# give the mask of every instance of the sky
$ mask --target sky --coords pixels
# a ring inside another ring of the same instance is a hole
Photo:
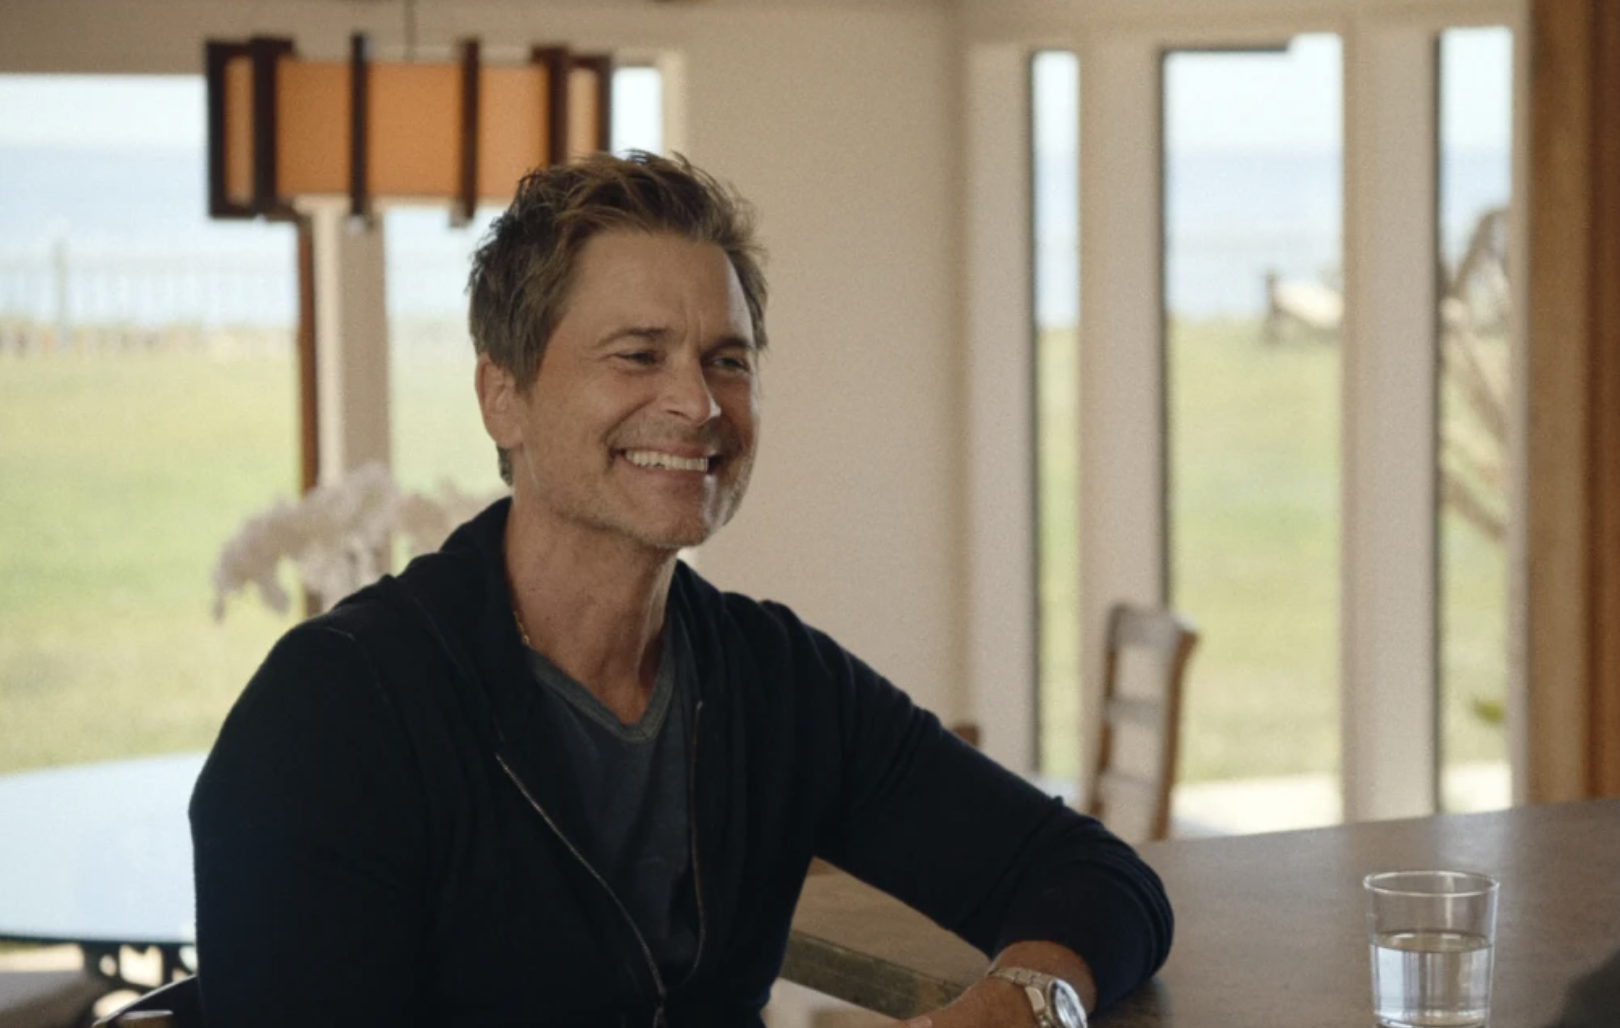
[[[129,147],[201,150],[206,126],[201,76],[144,76],[0,75],[0,146],[101,147]]]
[[[1178,52],[1168,59],[1166,85],[1166,136],[1172,152],[1257,151],[1337,151],[1342,137],[1342,45],[1335,35],[1312,34],[1296,37],[1284,52],[1228,54]],[[1511,35],[1503,28],[1449,30],[1442,38],[1441,113],[1448,145],[1464,149],[1507,150],[1511,123]],[[1036,106],[1036,145],[1049,153],[1073,149],[1078,99],[1074,60],[1059,59],[1035,62],[1035,86],[1044,101]]]

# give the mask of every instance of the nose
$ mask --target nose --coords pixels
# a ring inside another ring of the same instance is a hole
[[[718,417],[722,410],[710,387],[702,360],[690,356],[669,362],[663,393],[663,405],[667,411],[695,424],[704,424]]]

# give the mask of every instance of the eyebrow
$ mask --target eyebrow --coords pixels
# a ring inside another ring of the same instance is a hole
[[[606,349],[626,339],[640,339],[655,342],[665,338],[669,333],[669,328],[652,325],[631,325],[613,330],[601,338],[595,345],[595,349]]]
[[[635,339],[658,342],[669,336],[671,329],[655,325],[631,325],[609,332],[596,345],[595,349],[605,349],[627,339]],[[704,349],[708,352],[722,349],[737,348],[753,351],[759,350],[756,342],[739,334],[729,332]]]

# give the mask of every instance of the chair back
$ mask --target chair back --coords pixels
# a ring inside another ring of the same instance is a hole
[[[1133,843],[1169,837],[1172,788],[1176,777],[1183,684],[1186,668],[1199,637],[1192,623],[1168,608],[1147,608],[1120,603],[1110,609],[1106,649],[1101,733],[1086,804],[1087,812],[1105,821],[1112,831]]]
[[[164,1019],[155,1015],[166,1014],[172,1018],[166,1022],[174,1028],[204,1028],[198,978],[193,975],[161,986],[145,994],[118,1010],[95,1022],[94,1028],[140,1028],[164,1023]]]

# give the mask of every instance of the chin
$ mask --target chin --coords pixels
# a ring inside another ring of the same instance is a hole
[[[649,544],[661,550],[672,552],[701,546],[713,536],[716,529],[712,525],[699,528],[687,528],[658,533],[645,537]]]
[[[659,509],[647,505],[617,521],[618,531],[630,539],[650,549],[670,553],[703,545],[731,520],[738,507],[737,503],[711,504]]]
[[[689,512],[684,516],[677,516],[661,525],[649,526],[641,535],[641,539],[649,545],[672,552],[702,546],[729,522],[737,507],[733,504],[726,509],[716,511],[711,509],[700,512]]]
[[[649,550],[668,553],[700,545],[714,533],[711,525],[695,520],[684,520],[677,522],[629,524],[620,523],[618,531],[626,541]]]

